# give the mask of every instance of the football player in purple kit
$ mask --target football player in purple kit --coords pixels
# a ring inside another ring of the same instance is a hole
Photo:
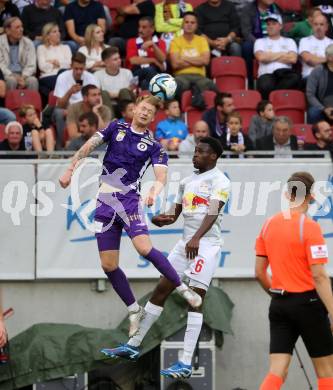
[[[138,305],[129,284],[126,276],[119,266],[119,251],[122,229],[124,228],[138,253],[152,263],[159,271],[164,276],[176,286],[176,290],[194,307],[199,307],[202,301],[200,296],[181,281],[177,273],[163,254],[152,246],[140,201],[139,187],[142,177],[148,166],[152,164],[156,180],[150,191],[145,203],[150,207],[165,184],[167,179],[167,155],[160,144],[150,137],[148,127],[152,121],[159,106],[160,100],[152,95],[138,97],[135,107],[133,119],[131,124],[115,121],[110,123],[108,127],[95,133],[81,148],[74,156],[70,165],[64,174],[59,180],[61,186],[65,188],[70,184],[73,171],[80,160],[85,158],[96,148],[103,143],[107,143],[107,148],[103,163],[103,171],[100,178],[101,183],[99,191],[95,216],[95,231],[102,267],[114,289],[128,308],[130,324],[129,335],[134,335],[138,328],[140,320],[144,314],[144,309]]]

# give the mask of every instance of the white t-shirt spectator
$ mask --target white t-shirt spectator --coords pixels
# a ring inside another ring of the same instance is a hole
[[[308,52],[317,56],[325,57],[325,51],[327,46],[333,43],[333,40],[327,37],[323,39],[319,39],[313,35],[305,37],[300,40],[299,47],[299,56],[304,52]],[[310,66],[303,61],[302,62],[302,78],[308,77],[314,68],[314,67]]]
[[[111,75],[107,73],[105,69],[100,70],[94,73],[96,78],[100,84],[100,88],[109,92],[118,93],[120,89],[129,88],[134,75],[132,73],[129,69],[124,68],[120,68],[118,75]]]
[[[71,68],[69,71],[65,71],[58,76],[56,83],[54,92],[54,96],[59,97],[57,98],[62,98],[72,86],[76,84],[76,83],[73,77],[73,72]],[[95,86],[99,87],[99,83],[94,76],[94,75],[87,71],[84,71],[82,75],[83,84],[81,85],[84,86],[90,84],[97,85]],[[79,102],[83,100],[82,95],[80,91],[71,96],[69,100],[69,104],[73,104]]]
[[[69,69],[71,64],[71,60],[72,54],[70,49],[68,45],[63,45],[61,44],[56,46],[51,46],[39,45],[37,48],[37,56],[38,66],[41,73],[40,78],[44,77],[57,75],[58,71],[61,69]],[[58,60],[60,67],[55,67],[49,60]]]
[[[87,46],[81,46],[78,51],[85,55],[86,59],[86,67],[87,69],[91,69],[95,63],[102,60],[101,55],[101,54],[104,49],[100,48],[97,50],[93,48],[89,53]],[[106,49],[109,45],[104,45]]]
[[[281,37],[278,39],[271,39],[268,37],[264,38],[260,38],[255,41],[254,49],[254,53],[261,51],[266,52],[271,52],[275,53],[280,52],[286,52],[284,53],[295,52],[297,55],[297,47],[295,42],[290,38]],[[269,63],[259,63],[258,75],[259,77],[265,74],[272,73],[278,69],[287,68],[291,68],[291,65],[282,63],[277,61]]]

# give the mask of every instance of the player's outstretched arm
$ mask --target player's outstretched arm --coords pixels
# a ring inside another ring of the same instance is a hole
[[[154,216],[152,219],[152,223],[157,226],[160,227],[174,223],[178,218],[182,211],[182,204],[175,203],[168,212]]]
[[[255,275],[256,278],[263,289],[268,293],[269,293],[269,289],[271,288],[271,279],[267,272],[267,271],[269,264],[268,258],[265,256],[256,256]]]
[[[77,163],[82,159],[88,157],[90,153],[94,150],[99,146],[104,143],[104,141],[101,135],[97,133],[95,133],[77,152],[73,157],[70,165],[66,171],[61,177],[59,180],[60,184],[62,188],[66,188],[70,183],[72,175]]]
[[[198,254],[200,240],[211,228],[215,222],[219,215],[220,211],[224,205],[224,202],[218,200],[212,199],[208,212],[205,216],[199,228],[193,236],[191,240],[186,243],[185,249],[187,258],[194,259]]]
[[[152,187],[150,188],[149,193],[145,200],[145,204],[149,207],[151,207],[155,202],[156,197],[157,197],[164,187],[167,181],[167,166],[162,165],[158,165],[153,167],[155,176],[155,181]]]

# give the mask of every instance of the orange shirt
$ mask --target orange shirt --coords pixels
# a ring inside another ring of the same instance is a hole
[[[282,212],[275,215],[266,221],[256,241],[256,256],[267,256],[272,273],[272,288],[285,290],[289,292],[302,292],[315,289],[315,286],[311,271],[310,266],[314,264],[322,264],[328,262],[328,257],[327,248],[319,224],[307,217],[303,214],[296,212],[291,213],[288,219]]]

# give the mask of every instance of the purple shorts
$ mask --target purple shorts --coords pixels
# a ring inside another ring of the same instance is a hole
[[[142,234],[148,234],[148,229],[140,202],[140,198],[138,194],[132,193],[124,195],[117,193],[111,193],[109,194],[100,194],[96,207],[95,218],[95,238],[96,236],[99,251],[114,250],[119,250],[122,231],[123,227],[131,239]]]

